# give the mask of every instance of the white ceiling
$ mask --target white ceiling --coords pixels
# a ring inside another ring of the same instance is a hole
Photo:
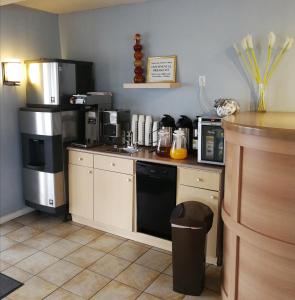
[[[111,6],[126,4],[141,3],[147,0],[24,0],[0,0],[0,6],[14,3],[23,6],[52,13],[60,14],[86,10],[101,8]]]
[[[0,0],[0,6],[2,6],[15,3],[22,1],[20,0]]]

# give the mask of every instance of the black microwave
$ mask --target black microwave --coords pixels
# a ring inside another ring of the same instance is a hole
[[[199,117],[198,120],[198,162],[202,163],[206,163],[218,165],[224,165],[225,155],[224,131],[221,125],[221,118],[217,117]]]

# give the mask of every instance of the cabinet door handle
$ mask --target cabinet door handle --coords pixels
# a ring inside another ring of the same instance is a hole
[[[83,161],[83,158],[81,157],[80,156],[78,160],[80,161]]]
[[[197,182],[201,182],[203,180],[201,178],[197,178],[196,180]]]
[[[92,171],[90,170],[89,169],[88,174],[92,174]]]
[[[127,182],[132,182],[132,180],[133,179],[129,178],[128,177]]]
[[[216,199],[216,198],[213,194],[212,196],[211,194],[210,199]]]

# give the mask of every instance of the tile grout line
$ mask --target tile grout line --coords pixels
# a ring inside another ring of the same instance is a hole
[[[101,257],[99,258],[94,262],[88,266],[86,267],[81,267],[81,266],[69,261],[65,260],[66,257],[69,256],[76,251],[87,245],[86,243],[85,245],[75,242],[80,245],[78,248],[72,251],[63,257],[61,258],[51,254],[44,251],[43,250],[47,248],[47,247],[44,248],[40,250],[33,247],[27,246],[29,248],[36,250],[33,254],[26,257],[22,259],[16,263],[10,266],[15,266],[22,261],[30,257],[39,252],[50,255],[53,257],[58,259],[59,260],[54,263],[56,263],[62,260],[66,262],[71,263],[76,266],[81,268],[82,270],[77,275],[81,273],[84,270],[88,268],[102,258],[107,254],[110,252],[99,251],[106,253]],[[53,265],[49,265],[36,274],[32,274],[32,273],[25,271],[28,273],[33,276],[36,276],[47,269]],[[67,240],[65,236],[64,238],[60,238],[60,240],[58,240],[49,245],[48,246],[48,247],[59,241],[63,239],[69,241],[71,240]],[[95,249],[92,248],[88,246],[88,248],[95,250]],[[24,242],[17,242],[21,244]],[[75,276],[71,278],[73,279],[76,275]],[[87,243],[89,244],[91,241]],[[67,280],[64,284],[67,282],[68,282]],[[95,240],[94,238],[92,241]],[[118,248],[120,246],[119,244]],[[23,270],[20,268],[19,268],[19,269]]]
[[[83,246],[81,246],[75,250],[64,257],[62,258],[60,258],[54,255],[48,253],[44,251],[43,251],[46,247],[41,250],[37,249],[36,248],[25,245],[24,246],[23,243],[24,242],[19,242],[20,245],[21,243],[24,247],[25,246],[34,250],[36,250],[36,252],[32,253],[32,254],[22,259],[11,265],[12,266],[16,267],[24,271],[26,271],[16,266],[19,263],[27,259],[40,252],[51,256],[58,259],[58,261],[57,262],[61,260],[75,251],[81,248]],[[36,274],[35,275],[27,271],[26,272],[34,276],[35,276],[40,273],[46,269],[50,267],[51,266],[48,266]],[[55,242],[54,242],[48,246],[55,244]],[[75,265],[77,266],[76,263]]]
[[[143,292],[144,293],[157,279],[158,281],[158,279],[162,274],[163,273],[158,273],[160,274],[156,277],[155,278],[151,284],[147,286]],[[149,293],[150,295],[155,296],[153,295]]]
[[[143,293],[144,293],[146,289],[158,279],[158,278],[162,273],[158,271],[142,265],[136,263],[136,261],[149,251],[153,249],[152,248],[148,248],[148,250],[143,253],[139,256],[133,261],[125,260],[131,263],[114,277],[116,278],[111,279],[109,283],[108,284],[113,281],[116,281],[128,287],[138,290],[138,289],[123,283],[117,280],[116,280],[120,275],[122,273],[128,268],[132,265],[134,264],[138,265],[142,267],[145,267],[150,270],[159,272],[159,274],[148,287],[144,290],[143,290],[139,296]],[[113,255],[109,253],[111,252],[118,248],[123,244],[129,241],[128,239],[122,243],[114,248],[108,252],[106,252],[106,256],[108,254]],[[105,255],[99,259],[88,267],[87,268],[94,264],[105,256]],[[113,256],[120,258],[122,258],[114,255]],[[97,294],[101,289],[96,292]],[[105,276],[101,274],[98,275],[101,275],[105,277]],[[95,271],[94,273],[96,273]],[[165,269],[166,271],[166,268]]]
[[[129,260],[125,258],[123,258],[117,255],[113,254],[110,254],[118,258],[120,258],[124,259],[129,262],[133,263],[146,253],[151,249],[146,247],[147,249],[144,253],[140,254],[134,261]],[[110,253],[115,250],[119,248],[119,247],[125,243],[130,242],[128,241],[133,241],[131,240],[127,240],[127,241],[121,244],[120,245],[109,252]],[[144,247],[143,245],[142,247]]]
[[[91,296],[90,295],[89,299],[92,297],[102,289],[113,280],[107,277],[90,270],[88,270],[89,267],[94,264],[99,260],[109,253],[109,252],[100,251],[106,253],[100,258],[99,258],[94,262],[88,266],[86,267],[82,267],[72,262],[71,262],[64,260],[64,258],[70,255],[74,252],[78,250],[95,240],[95,237],[94,239],[90,241],[86,244],[85,245],[79,244],[82,246],[75,250],[59,260],[59,261],[62,260],[66,262],[72,263],[72,264],[81,268],[82,269],[79,273],[65,281],[61,286],[57,286],[57,288],[45,297],[42,299],[44,299],[55,292],[58,289],[63,289],[73,294],[74,295],[81,297],[81,296],[62,287],[79,275],[84,271],[87,270],[94,273],[104,277],[105,278],[109,280],[105,285],[98,290]],[[49,265],[48,267],[38,273],[36,276],[39,278],[37,275],[41,273],[43,271],[50,267]],[[88,246],[88,248],[95,250],[95,249],[92,248]],[[103,236],[104,234],[100,235]],[[120,246],[119,244],[118,248]]]
[[[99,258],[89,265],[85,267],[81,267],[81,266],[71,262],[70,263],[81,268],[81,271],[77,274],[65,282],[60,286],[53,284],[50,282],[39,277],[40,273],[51,267],[51,265],[47,266],[36,274],[33,274],[20,268],[19,269],[26,272],[31,275],[30,279],[36,277],[45,281],[55,286],[56,287],[50,294],[46,295],[43,299],[49,296],[59,289],[63,289],[75,295],[79,295],[63,288],[68,282],[72,280],[84,271],[87,270],[99,275],[109,280],[106,284],[94,293],[90,298],[98,293],[109,284],[113,281],[115,281],[128,287],[137,290],[141,292],[136,299],[140,297],[144,293],[155,296],[145,291],[162,275],[165,275],[169,277],[173,277],[171,275],[164,273],[171,265],[171,262],[163,271],[159,271],[144,265],[137,263],[138,260],[148,252],[151,250],[159,252],[171,256],[172,254],[155,247],[151,247],[142,243],[139,243],[139,246],[146,247],[146,251],[141,254],[133,261],[119,256],[111,252],[117,249],[126,243],[134,241],[126,238],[119,244],[115,247],[107,252],[94,248],[88,246],[91,242],[104,236],[108,236],[116,238],[121,239],[120,237],[109,233],[104,231],[99,230],[95,228],[88,227],[81,224],[69,224],[71,225],[75,225],[80,228],[64,236],[54,234],[47,232],[64,223],[59,223],[61,224],[56,224],[49,229],[45,230],[41,230],[35,235],[21,242],[10,239],[16,243],[15,245],[21,244],[37,251],[28,256],[13,264],[12,265],[8,264],[9,266],[2,271],[4,271],[12,267],[16,267],[17,264],[30,257],[40,252],[50,255],[53,257],[58,259],[55,263],[62,261],[68,262],[65,258],[69,256],[74,252],[80,249],[85,246],[91,249],[99,251],[104,252],[103,256]],[[159,273],[149,285],[142,291],[138,289],[116,280],[120,274],[124,272],[128,268],[132,265],[135,264],[148,269],[159,272]],[[126,260],[129,264],[120,272],[113,279],[102,274],[91,270],[89,268],[105,257],[108,254],[120,259]],[[51,254],[44,251],[43,250],[49,247],[62,239],[73,242],[79,244],[79,247],[61,258]],[[45,247],[38,249],[27,245],[23,243],[30,239],[31,239],[43,233],[47,233],[59,238],[59,239],[49,244]],[[92,239],[85,244],[74,241],[67,239],[67,237],[83,228],[90,231],[94,232],[98,231],[103,233],[97,237]],[[11,231],[2,236],[5,236],[24,227],[29,227],[33,229],[37,229],[36,228],[29,226],[40,220],[37,220],[32,222],[27,225],[14,221],[16,223],[23,226],[15,230]],[[209,287],[204,288],[212,292],[217,295],[219,295],[218,291],[214,290]],[[14,245],[0,252],[5,251],[14,246]],[[207,265],[207,268],[210,268],[210,265]],[[29,280],[28,278],[24,283]]]
[[[82,270],[74,276],[72,277],[68,280],[64,282],[61,286],[57,286],[58,288],[56,289],[61,289],[61,288],[77,296],[82,297],[74,292],[70,291],[69,291],[66,289],[62,287],[65,285],[86,270],[87,270],[96,274],[98,274],[92,271],[87,269],[87,267],[85,268],[80,267]],[[111,279],[110,281],[109,281],[101,288],[94,294],[87,299],[89,299],[93,296],[99,291],[112,281]],[[57,290],[54,290],[54,291],[45,297],[45,298],[49,296],[51,294],[55,292]],[[105,276],[102,277],[105,277],[106,279],[110,279]],[[75,266],[77,266],[76,264]],[[99,273],[98,275],[100,275]]]
[[[96,260],[88,266],[84,267],[81,267],[83,266],[77,264],[77,263],[70,261],[69,261],[65,259],[66,257],[71,255],[72,253],[73,255],[73,252],[70,254],[61,259],[61,260],[65,260],[64,261],[72,264],[83,269],[83,270],[88,268],[98,261],[99,260],[107,255],[108,253],[101,251],[99,251],[104,253],[104,255]],[[80,247],[74,251],[74,252],[82,248],[84,246]],[[87,247],[93,250],[95,250],[89,247]]]
[[[141,291],[133,287],[127,285],[114,279],[113,279],[109,281],[105,286],[100,289],[93,295],[91,297],[95,296],[97,294],[104,288],[111,283],[115,281],[130,288],[134,289],[140,292]]]
[[[17,245],[18,244],[22,244],[22,245],[35,250],[37,251],[28,256],[13,264],[9,264],[9,266],[7,269],[11,267],[14,267],[19,268],[15,266],[22,261],[40,252],[44,253],[58,259],[55,263],[56,263],[62,260],[66,257],[70,255],[74,252],[86,245],[80,244],[82,243],[76,243],[81,245],[79,247],[68,254],[65,257],[61,258],[55,256],[45,252],[41,250],[43,250],[58,241],[62,239],[68,240],[65,238],[71,234],[72,233],[70,233],[64,237],[59,236],[51,233],[47,233],[59,237],[60,239],[52,243],[40,250],[33,247],[28,246],[22,243],[24,242],[34,237],[34,236],[31,237],[21,242],[15,241]],[[54,292],[58,289],[77,276],[84,271],[89,267],[82,268],[78,265],[74,264],[82,269],[80,272],[62,284],[62,286],[59,286],[49,281],[39,277],[38,275],[42,272],[52,266],[50,265],[40,271],[36,274],[33,274],[20,268],[19,269],[26,272],[31,275],[32,275],[27,281],[34,277],[36,277],[47,282],[56,287],[51,293],[41,299],[44,299]],[[47,230],[42,230],[37,234],[35,236],[48,231],[60,225],[61,224],[57,224],[51,228]],[[29,227],[28,225],[22,224],[16,221],[15,222],[21,225],[23,226],[19,228],[11,232],[11,233],[25,227]],[[81,228],[75,231],[77,231],[83,228],[85,226],[81,227],[79,227]],[[103,252],[106,253],[102,256],[104,257],[107,253]],[[94,239],[88,242],[89,243],[94,240]],[[76,296],[78,294],[72,293]],[[111,279],[107,284],[112,281]],[[35,222],[33,222],[29,224],[33,224]],[[102,276],[108,279],[110,279],[104,276]],[[29,228],[36,229],[32,227],[31,227]],[[106,233],[102,234],[103,235]],[[118,247],[120,246],[119,244]],[[100,259],[96,260],[97,261]],[[24,283],[25,284],[26,280]]]
[[[150,270],[159,272],[158,276],[153,280],[149,286],[145,288],[139,296],[143,293],[144,293],[147,288],[151,285],[159,278],[161,274],[164,274],[171,277],[171,276],[164,273],[163,273],[170,265],[166,268],[161,272],[157,270],[151,268],[137,263],[135,262],[138,260],[149,251],[152,250],[159,252],[163,254],[169,255],[169,254],[159,251],[155,250],[157,249],[152,249],[152,247],[150,247],[143,253],[139,256],[133,261],[125,260],[131,263],[119,273],[117,274],[115,278],[111,279],[111,281],[116,281],[129,287],[134,289],[134,287],[132,287],[117,280],[116,280],[120,275],[122,273],[128,268],[132,265],[135,264],[139,266],[144,267]],[[107,254],[113,255],[111,254],[109,253],[111,252],[118,248],[123,244],[129,241],[128,239],[122,243],[114,248],[108,252],[105,253]],[[87,268],[94,264],[99,260],[103,258],[105,255],[99,259],[88,267]],[[122,258],[115,255],[112,256],[114,256],[120,258]],[[98,275],[102,275],[102,276],[104,275],[100,274]],[[98,293],[100,290],[96,292]]]
[[[67,239],[65,237],[61,237],[53,234],[51,234],[60,238],[60,239],[56,241],[41,249],[38,249],[31,246],[27,246],[24,242],[34,237],[34,236],[23,241],[22,242],[14,241],[17,243],[14,245],[20,244],[23,246],[36,250],[36,252],[32,253],[32,254],[20,260],[15,263],[11,264],[8,265],[10,265],[9,267],[4,270],[6,270],[11,267],[15,267],[32,275],[32,277],[31,278],[38,275],[39,274],[43,271],[50,267],[50,265],[43,269],[39,272],[37,274],[33,274],[16,266],[16,265],[25,260],[40,252],[51,256],[58,259],[58,261],[56,261],[56,263],[61,260],[63,260],[64,257],[62,258],[56,256],[48,253],[44,251],[43,250],[57,242],[63,239]],[[65,257],[67,256],[74,252],[82,247],[81,243],[76,243],[80,245],[81,246],[71,252],[67,255]],[[46,231],[39,231],[41,232],[35,235],[36,236],[40,234],[48,231],[52,229],[49,229]],[[17,229],[16,231],[28,225],[25,225],[20,223],[23,227]],[[1,252],[1,253],[13,247],[13,246],[12,246],[7,249],[2,251]],[[59,225],[61,224],[56,224],[58,225],[52,226],[54,227]],[[67,236],[70,235],[69,233]],[[15,221],[16,223],[18,222],[16,221]],[[30,223],[31,224],[35,222]]]

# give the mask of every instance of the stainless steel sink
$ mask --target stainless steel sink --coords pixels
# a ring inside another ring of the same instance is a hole
[[[106,152],[117,153],[128,153],[124,151],[123,148],[109,148],[105,150]]]
[[[142,149],[141,148],[127,147],[113,147],[105,150],[107,151],[105,152],[119,153],[128,154],[132,154],[136,153],[140,151],[142,151]]]
[[[127,146],[129,147],[124,147],[123,150],[124,151],[127,153],[133,154],[143,150],[142,148],[133,147]]]

